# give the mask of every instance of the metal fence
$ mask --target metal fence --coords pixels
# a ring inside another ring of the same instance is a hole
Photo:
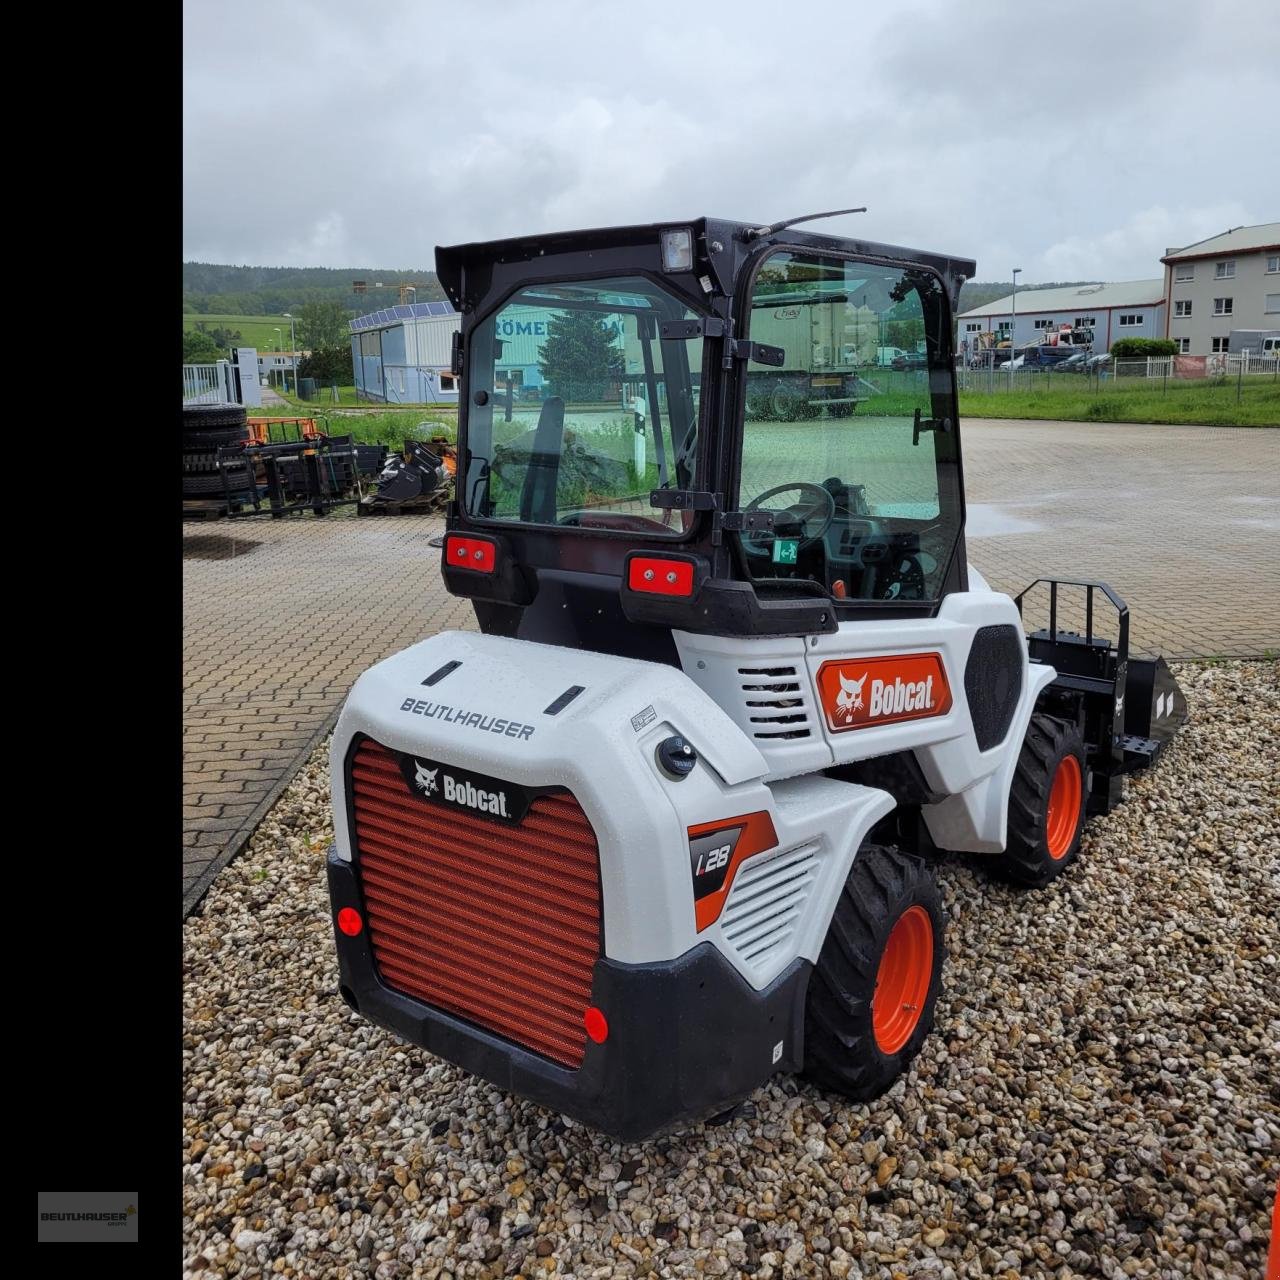
[[[1084,386],[1099,390],[1114,382],[1136,387],[1145,381],[1165,389],[1172,385],[1233,386],[1254,385],[1263,380],[1280,381],[1280,358],[1238,354],[1215,353],[1209,356],[1177,356],[1093,361],[1075,367],[1024,365],[1013,369],[990,361],[980,366],[958,364],[957,383],[960,390],[976,393],[1037,392]]]
[[[183,364],[182,369],[183,388],[182,401],[184,406],[207,404],[213,405],[237,403],[234,392],[234,378],[229,361],[219,361],[214,364]]]

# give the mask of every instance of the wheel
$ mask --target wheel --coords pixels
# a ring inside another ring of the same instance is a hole
[[[197,405],[182,408],[184,430],[203,430],[233,426],[244,426],[247,419],[247,410],[241,406],[215,405]]]
[[[182,478],[182,497],[221,496],[224,492],[222,475],[216,471],[211,474],[184,474]],[[228,468],[227,486],[232,494],[242,494],[252,489],[253,485],[252,475],[247,467]]]
[[[794,396],[784,383],[777,383],[770,391],[768,401],[768,413],[772,419],[780,421],[793,421],[798,415],[801,402],[798,397]]]
[[[184,427],[182,446],[184,452],[200,451],[214,449],[221,445],[236,443],[249,437],[248,425],[242,423],[206,429],[195,430]]]
[[[1005,853],[990,858],[991,870],[1004,880],[1028,887],[1043,887],[1063,873],[1078,858],[1085,818],[1087,772],[1084,741],[1078,726],[1044,714],[1033,714],[1017,765],[1009,797]]]
[[[821,1086],[857,1101],[871,1100],[887,1090],[918,1053],[931,1028],[945,952],[943,916],[939,889],[928,865],[889,846],[863,845],[843,888],[809,984],[805,1012],[805,1075]]]

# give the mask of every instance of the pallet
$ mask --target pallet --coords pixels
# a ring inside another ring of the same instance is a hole
[[[362,517],[409,514],[441,514],[448,502],[434,503],[416,501],[404,504],[388,504],[384,503],[372,504],[361,503],[357,505],[357,515]]]
[[[183,505],[182,516],[184,521],[189,520],[203,521],[223,518],[229,514],[228,504],[224,500],[216,499],[183,499]]]

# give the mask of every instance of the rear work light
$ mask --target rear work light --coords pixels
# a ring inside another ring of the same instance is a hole
[[[486,574],[494,574],[496,566],[496,544],[488,540],[451,535],[446,538],[445,547],[445,562],[454,568],[462,568]]]
[[[631,591],[671,596],[687,597],[693,595],[694,581],[694,564],[688,561],[654,557],[637,557],[630,559],[628,574],[628,586]]]
[[[664,272],[687,272],[693,269],[694,261],[692,228],[663,229],[660,234],[662,265]]]

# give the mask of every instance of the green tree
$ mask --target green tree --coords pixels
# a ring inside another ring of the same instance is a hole
[[[222,354],[217,344],[209,334],[196,330],[188,330],[183,333],[183,363],[214,363]]]
[[[617,344],[617,321],[590,310],[572,309],[548,319],[546,340],[539,352],[543,377],[551,386],[551,391],[566,401],[600,400],[605,396],[608,384],[620,378],[624,370],[623,355]]]
[[[352,350],[349,343],[339,347],[314,349],[298,363],[298,374],[300,378],[314,378],[324,384],[353,385],[354,379]]]
[[[339,348],[349,342],[348,311],[337,301],[317,301],[305,303],[301,308],[297,328],[297,339],[301,349],[316,351]]]

